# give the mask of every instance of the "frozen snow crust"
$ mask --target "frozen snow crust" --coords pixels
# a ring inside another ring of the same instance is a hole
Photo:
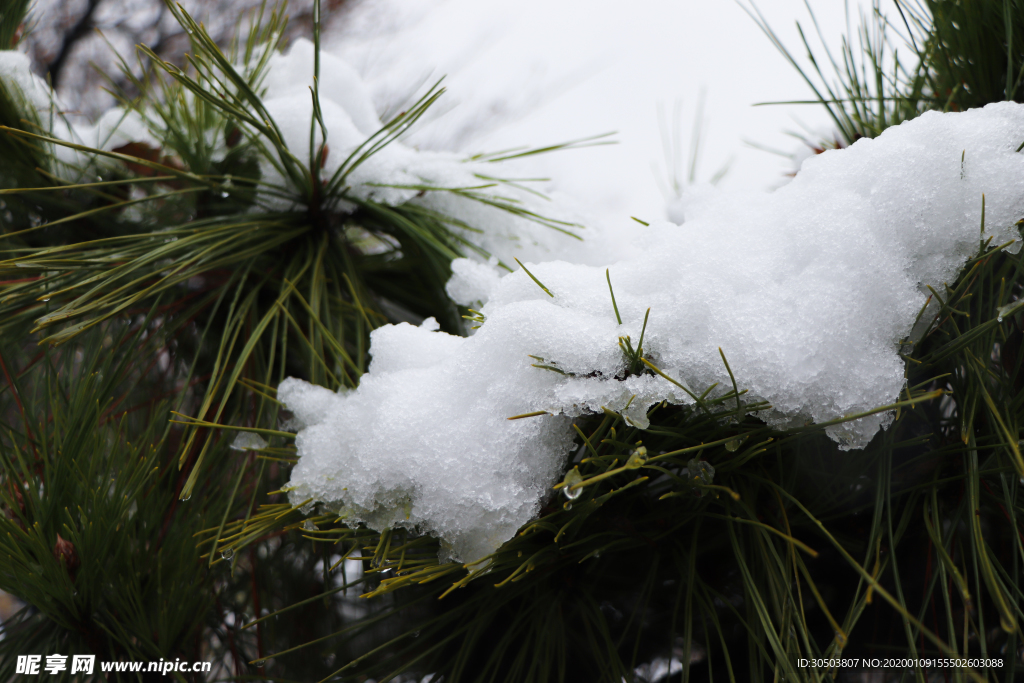
[[[628,333],[636,341],[647,307],[651,309],[644,346],[654,364],[698,392],[713,383],[731,385],[717,349],[724,350],[741,388],[774,406],[764,418],[777,427],[832,420],[894,402],[904,385],[904,368],[898,350],[927,299],[926,287],[951,282],[984,237],[996,245],[1020,238],[1016,222],[1024,216],[1024,156],[1013,151],[1024,139],[1024,106],[1006,102],[963,113],[929,113],[868,140],[809,159],[793,182],[771,194],[736,195],[708,190],[686,196],[683,225],[667,223],[589,235],[588,260],[604,252],[624,324],[617,325],[602,267],[573,264],[570,250],[559,254],[564,260],[526,265],[555,296],[551,298],[520,270],[499,278],[489,265],[456,260],[449,292],[462,304],[482,303],[487,322],[467,339],[438,332],[436,323],[388,325],[371,334],[372,364],[356,390],[337,394],[292,378],[280,384],[279,397],[305,426],[296,437],[300,461],[292,472],[293,501],[317,500],[375,528],[409,526],[441,537],[452,558],[469,562],[493,551],[538,513],[541,501],[558,478],[572,443],[571,418],[606,406],[645,426],[647,408],[662,400],[686,404],[690,397],[661,377],[614,378],[624,368],[617,338]],[[881,414],[827,430],[846,449],[863,447],[892,416]],[[534,368],[529,355],[544,357],[569,375]],[[505,418],[539,409],[556,415],[512,421]],[[982,193],[986,195],[986,232],[980,234]]]

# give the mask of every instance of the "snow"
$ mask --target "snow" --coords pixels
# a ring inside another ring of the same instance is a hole
[[[38,112],[48,111],[50,107],[50,92],[45,83],[31,72],[31,62],[28,56],[22,53],[10,50],[2,50],[0,54],[0,77],[5,85],[9,83],[15,84],[26,105]]]
[[[677,212],[684,221],[589,232],[586,260],[605,259],[599,266],[574,263],[572,248],[552,247],[553,260],[525,264],[554,296],[549,296],[521,269],[500,278],[491,264],[457,260],[448,292],[460,303],[480,308],[487,319],[470,338],[439,333],[436,324],[384,326],[371,334],[372,364],[357,389],[337,394],[292,378],[281,384],[278,396],[304,425],[296,437],[300,460],[290,482],[294,502],[314,499],[376,529],[402,525],[439,536],[451,557],[466,562],[489,554],[534,516],[559,475],[572,444],[571,418],[608,407],[643,428],[648,408],[662,400],[685,405],[691,398],[665,379],[648,375],[623,377],[624,361],[616,340],[621,336],[639,337],[646,309],[651,309],[644,345],[651,362],[694,391],[731,384],[718,350],[724,352],[748,400],[766,399],[774,408],[762,417],[778,428],[841,418],[894,402],[904,385],[904,366],[898,352],[933,288],[952,281],[983,238],[997,245],[1020,239],[1015,223],[1024,215],[1024,157],[1014,151],[1024,138],[1024,106],[1006,103],[961,113],[929,113],[871,139],[808,159],[793,182],[773,193],[739,193],[703,188],[685,194]],[[826,430],[845,449],[862,448],[893,416],[884,412]],[[623,322],[617,325],[605,278],[607,267]],[[505,418],[541,409],[553,415],[510,421]],[[535,355],[567,374],[535,368]],[[987,221],[981,233],[982,193]]]
[[[482,233],[453,224],[451,230],[507,266],[515,259],[550,258],[555,252],[580,246],[580,240],[565,233],[582,230],[579,226],[563,225],[560,231],[523,216],[518,216],[453,190],[471,190],[480,197],[499,200],[545,216],[553,209],[549,201],[516,185],[489,180],[500,174],[501,168],[490,162],[469,160],[465,154],[439,151],[420,151],[398,140],[387,145],[349,172],[345,181],[347,197],[393,205],[413,202],[472,226],[488,226]],[[376,112],[369,89],[347,62],[325,51],[321,54],[320,109],[327,135],[327,154],[322,166],[321,178],[329,179],[373,141],[372,135],[383,125]],[[285,145],[303,166],[310,167],[310,130],[313,125],[314,159],[324,138],[318,123],[314,125],[312,93],[314,66],[314,46],[309,40],[298,39],[286,53],[272,56],[264,82],[264,106],[281,132]],[[262,181],[295,194],[297,189],[273,162],[260,158]],[[295,201],[281,197],[281,193],[263,192],[260,203],[269,208],[284,209],[295,207]],[[353,203],[341,201],[337,208],[342,211],[355,209]],[[573,223],[574,215],[562,209],[562,222]],[[420,192],[425,186],[439,191]]]
[[[6,86],[12,86],[13,96],[41,128],[42,133],[63,141],[109,151],[116,149],[131,142],[140,142],[156,147],[158,143],[139,114],[118,108],[109,109],[94,124],[90,124],[79,117],[68,113],[65,105],[51,90],[47,83],[31,71],[31,63],[28,56],[15,50],[0,51],[0,77]],[[113,163],[106,159],[94,157],[65,146],[55,145],[54,153],[60,163],[53,171],[70,182],[80,181],[83,169],[107,166]]]
[[[425,151],[399,140],[354,169],[347,179],[349,197],[392,204],[418,203],[482,230],[453,228],[482,252],[454,261],[447,293],[458,303],[479,310],[485,321],[466,338],[444,334],[434,320],[385,326],[371,333],[371,363],[358,388],[337,393],[291,378],[279,385],[278,397],[293,414],[299,460],[291,475],[290,498],[297,503],[311,500],[372,528],[407,527],[438,536],[445,557],[470,562],[494,551],[535,515],[560,475],[573,442],[572,419],[609,408],[643,429],[649,408],[661,402],[691,404],[691,394],[659,376],[626,374],[619,337],[638,339],[650,309],[643,345],[648,359],[694,393],[732,385],[720,355],[724,353],[747,400],[772,404],[762,418],[779,429],[858,414],[895,401],[905,384],[900,345],[924,331],[913,325],[933,289],[953,280],[983,239],[997,246],[1020,238],[1016,223],[1024,214],[1024,157],[1014,151],[1024,139],[1024,106],[1009,103],[961,113],[928,113],[879,137],[806,159],[793,182],[772,193],[690,187],[667,210],[674,222],[637,223],[584,212],[568,196],[549,203],[508,183],[476,190],[501,168],[451,152]],[[380,124],[371,89],[344,59],[323,54],[320,103],[330,151],[323,165],[329,178]],[[312,45],[299,39],[287,54],[273,56],[265,82],[265,105],[299,163],[310,165]],[[94,127],[57,119],[53,135],[109,149],[131,142],[157,143],[138,116],[112,109]],[[0,53],[0,76],[17,86],[43,122],[54,107],[50,93],[19,53]],[[843,450],[861,448],[893,419],[887,412],[827,428]],[[563,222],[564,232],[472,199],[482,191]],[[289,182],[264,160],[264,181],[288,188]],[[261,440],[241,434],[232,445],[240,449],[259,448]],[[622,321],[616,320],[606,278],[611,278]],[[547,291],[522,269],[508,272],[518,257]],[[551,415],[511,421],[507,417],[538,411]],[[69,162],[82,163],[81,154],[64,151]],[[323,139],[319,126],[313,127],[315,148]],[[538,358],[562,372],[535,367]],[[983,192],[986,222],[981,230]]]
[[[319,89],[321,97],[343,108],[357,130],[365,136],[372,134],[380,127],[380,121],[371,99],[369,90],[355,69],[343,60],[326,51],[322,51],[320,68]],[[267,91],[267,97],[311,101],[309,77],[314,73],[315,47],[311,41],[302,38],[295,41],[286,54],[276,54],[271,58],[268,73],[263,83]]]
[[[357,166],[350,161],[376,139],[372,136],[383,126],[372,101],[370,90],[352,66],[325,50],[321,53],[320,112],[328,136],[321,177],[329,180],[344,165],[352,169],[344,179],[349,198],[392,205],[413,202],[455,219],[451,230],[507,268],[515,259],[549,258],[557,251],[581,244],[571,233],[580,231],[573,213],[562,210],[563,224],[556,229],[523,215],[516,215],[485,203],[496,200],[541,215],[549,214],[550,202],[521,186],[492,179],[502,170],[488,161],[471,161],[462,153],[421,151],[395,140]],[[23,102],[52,138],[111,152],[131,143],[141,143],[157,151],[162,146],[157,114],[148,112],[149,122],[137,112],[115,107],[104,113],[94,124],[64,113],[66,108],[42,79],[31,72],[29,58],[20,52],[0,51],[0,77],[15,87]],[[313,116],[314,45],[307,39],[297,39],[285,54],[273,54],[261,84],[264,104],[290,154],[305,168],[311,167],[310,132],[314,131],[314,160],[325,137]],[[263,209],[282,210],[298,208],[299,190],[282,171],[282,163],[260,156],[261,188],[276,187],[277,191],[262,190],[259,201]],[[54,153],[61,163],[54,171],[69,182],[78,182],[119,162],[55,144]],[[215,158],[228,154],[222,130],[208,131]],[[341,212],[354,210],[354,204],[341,199],[334,208]],[[482,233],[466,227],[480,224],[489,228]],[[262,140],[266,150],[276,149],[270,140]],[[236,65],[240,73],[248,73],[251,67]],[[422,187],[439,188],[436,192],[421,193]]]

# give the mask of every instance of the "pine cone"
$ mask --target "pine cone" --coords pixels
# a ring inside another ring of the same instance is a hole
[[[58,534],[53,550],[54,557],[65,566],[73,580],[80,563],[75,547],[71,542],[64,539]]]

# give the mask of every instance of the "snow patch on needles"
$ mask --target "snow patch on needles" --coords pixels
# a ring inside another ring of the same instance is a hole
[[[296,438],[301,458],[292,475],[293,501],[319,500],[374,528],[411,527],[440,536],[453,559],[472,561],[495,550],[535,515],[559,475],[572,444],[571,418],[607,407],[644,426],[648,409],[657,402],[689,403],[688,394],[657,375],[626,375],[619,337],[639,338],[646,309],[651,309],[644,341],[645,354],[662,370],[698,393],[713,383],[732,386],[718,350],[721,346],[748,400],[764,399],[774,407],[763,418],[778,428],[843,418],[895,402],[905,383],[899,344],[908,336],[932,286],[940,291],[989,237],[993,246],[1020,239],[1016,223],[1024,214],[1024,156],[1014,151],[1024,139],[1024,106],[1006,102],[963,113],[929,113],[868,140],[809,159],[793,182],[771,194],[736,195],[717,191],[692,196],[684,208],[685,223],[637,226],[624,241],[620,232],[590,235],[610,257],[607,263],[623,324],[617,324],[603,268],[558,261],[525,265],[554,296],[547,294],[522,269],[498,279],[481,264],[457,261],[449,292],[464,304],[483,299],[486,320],[474,335],[463,339],[438,332],[436,324],[384,326],[371,334],[373,362],[357,389],[337,394],[292,378],[280,385],[279,397],[305,425]],[[828,428],[829,435],[847,449],[863,447],[893,416],[878,414]],[[553,415],[510,421],[509,416],[544,410]],[[981,233],[982,193],[986,193],[985,228]],[[562,372],[538,368],[535,356]]]
[[[320,163],[320,176],[326,183],[342,168],[343,188],[334,188],[332,211],[345,214],[356,210],[356,202],[372,202],[390,206],[417,205],[444,217],[448,229],[464,242],[464,253],[493,255],[506,265],[516,259],[544,260],[580,244],[578,219],[564,211],[553,217],[551,203],[519,182],[496,177],[496,166],[485,158],[470,159],[458,153],[418,151],[396,139],[374,149],[386,137],[366,84],[350,64],[324,50],[320,53],[319,119],[314,117],[313,99],[315,47],[308,39],[297,39],[287,53],[271,55],[259,86],[264,108],[273,121],[289,154],[307,170]],[[16,94],[47,134],[64,142],[114,152],[131,143],[142,143],[146,148],[159,151],[161,147],[158,116],[112,107],[93,126],[76,116],[70,116],[46,83],[31,72],[28,56],[14,51],[0,51],[0,78],[16,87]],[[261,179],[260,206],[265,209],[282,210],[302,209],[300,195],[290,179],[271,139],[261,140],[266,153],[258,156]],[[68,181],[78,182],[119,162],[64,146],[56,146],[55,153],[62,166],[55,170]],[[230,150],[219,132],[209,131],[214,158],[223,158]],[[240,75],[250,73],[252,65],[235,64]],[[354,163],[372,149],[373,153]],[[187,102],[195,96],[188,91]]]
[[[143,143],[155,147],[158,143],[138,114],[119,108],[110,109],[92,126],[80,117],[68,112],[47,83],[31,71],[31,61],[27,55],[13,50],[1,50],[0,55],[0,79],[25,112],[40,128],[30,132],[43,133],[65,142],[110,151],[132,142]],[[93,165],[93,170],[112,164],[108,159],[95,159],[84,153],[65,146],[55,146],[54,153],[60,165],[53,170],[61,177],[72,182],[83,181],[82,169]]]
[[[449,152],[418,151],[395,139],[357,165],[351,163],[380,138],[373,137],[382,126],[367,86],[352,67],[343,60],[323,50],[320,55],[319,104],[323,128],[327,133],[325,158],[317,156],[325,137],[318,122],[313,128],[313,160],[310,156],[310,137],[314,114],[312,93],[315,49],[312,42],[299,38],[286,54],[276,54],[270,59],[265,80],[264,105],[278,127],[286,147],[308,169],[312,163],[322,163],[321,178],[332,179],[341,168],[345,176],[345,196],[351,200],[371,201],[392,206],[409,203],[422,206],[453,219],[447,227],[471,244],[511,265],[513,258],[551,259],[552,252],[580,242],[570,234],[581,228],[570,220],[545,220],[553,205],[519,186],[493,177],[497,171],[494,164]],[[270,159],[260,157],[260,165],[263,183],[287,189],[290,183]],[[293,205],[288,200],[265,193],[262,199],[267,206],[286,209]],[[341,212],[350,211],[356,207],[342,198],[335,208]]]

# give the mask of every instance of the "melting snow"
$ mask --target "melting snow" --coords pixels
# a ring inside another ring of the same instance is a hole
[[[773,193],[734,194],[707,189],[689,193],[679,209],[683,223],[594,230],[580,254],[590,265],[575,264],[574,249],[561,243],[550,251],[558,259],[526,265],[554,296],[547,295],[521,270],[502,276],[492,266],[469,260],[455,261],[448,291],[459,303],[482,309],[487,321],[469,338],[437,332],[436,324],[385,326],[371,335],[372,364],[357,389],[337,394],[292,378],[281,384],[278,396],[305,425],[296,438],[301,460],[292,473],[293,500],[317,499],[378,530],[391,526],[414,527],[441,537],[451,557],[468,562],[493,551],[533,517],[558,477],[572,443],[571,418],[608,407],[644,427],[648,408],[662,400],[685,405],[688,395],[659,376],[622,377],[624,364],[617,337],[639,337],[646,309],[651,309],[644,346],[654,364],[697,392],[714,383],[731,386],[718,349],[724,350],[741,388],[774,406],[763,418],[778,428],[858,414],[895,401],[904,385],[904,363],[897,352],[927,300],[928,288],[951,282],[984,238],[997,245],[1019,239],[1016,221],[1024,216],[1024,157],[1014,151],[1024,139],[1024,106],[1008,103],[962,113],[928,113],[879,136],[808,160],[793,182]],[[893,416],[885,413],[827,428],[844,449],[862,448]],[[607,266],[624,323],[617,324],[605,277]],[[540,409],[554,415],[514,421],[505,418]],[[539,355],[566,375],[532,366]],[[981,233],[982,193],[986,193],[985,232]]]

